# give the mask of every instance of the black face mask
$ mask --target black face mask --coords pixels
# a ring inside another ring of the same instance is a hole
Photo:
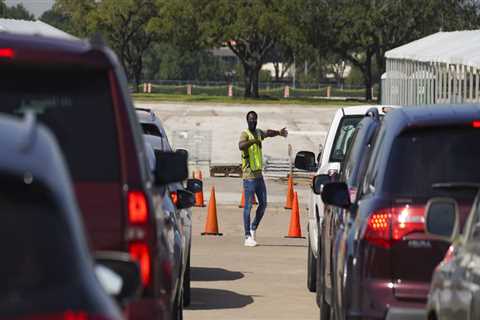
[[[247,121],[249,130],[253,133],[255,132],[257,124],[257,121]]]

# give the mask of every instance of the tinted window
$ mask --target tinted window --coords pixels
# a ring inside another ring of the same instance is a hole
[[[478,170],[480,161],[480,148],[477,147],[480,140],[480,130],[467,127],[460,128],[437,128],[411,131],[400,135],[394,142],[387,167],[384,191],[403,196],[429,196],[436,192],[432,187],[433,183],[452,182],[480,182],[480,170]]]
[[[333,145],[332,152],[331,151],[329,162],[342,162],[344,158],[346,152],[349,145],[352,140],[351,138],[357,125],[363,117],[361,116],[346,116],[342,118],[342,119],[337,130]]]
[[[22,116],[26,110],[33,110],[38,116],[39,120],[46,124],[54,133],[64,153],[73,178],[78,181],[113,181],[119,179],[119,166],[116,129],[107,71],[80,69],[57,70],[53,69],[25,68],[6,66],[1,66],[0,88],[1,112]]]
[[[25,184],[23,180],[9,176],[1,175],[0,180],[0,249],[2,253],[2,262],[0,266],[0,313],[9,310],[21,310],[20,304],[36,302],[39,296],[48,294],[52,290],[67,286],[73,277],[75,272],[69,264],[73,260],[69,237],[62,219],[48,192],[43,186],[36,183]]]
[[[150,135],[161,137],[162,137],[162,135],[159,130],[157,126],[153,124],[147,123],[143,123],[141,124],[144,135],[145,134]]]

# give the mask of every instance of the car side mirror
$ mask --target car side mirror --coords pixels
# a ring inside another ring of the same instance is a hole
[[[177,208],[180,209],[187,209],[193,207],[195,203],[195,194],[187,190],[177,190],[178,201]]]
[[[331,177],[327,174],[322,174],[314,176],[312,186],[313,192],[316,194],[321,194],[322,192],[323,186],[328,183],[331,182]]]
[[[188,179],[187,182],[187,190],[193,193],[201,192],[203,189],[203,183],[201,180],[197,179]]]
[[[176,149],[176,150],[175,152],[184,154],[185,156],[186,154],[187,160],[188,161],[189,154],[187,150],[185,149]]]
[[[95,255],[96,266],[95,267],[95,273],[101,285],[107,293],[115,299],[120,305],[124,305],[130,301],[140,296],[142,286],[141,283],[141,275],[138,263],[132,260],[129,254],[117,252],[102,252]]]
[[[323,187],[321,195],[323,202],[327,204],[342,208],[347,209],[351,206],[350,195],[348,190],[348,186],[343,182],[329,182],[331,183],[326,183]]]
[[[179,151],[173,152],[168,152],[157,150],[155,152],[156,159],[155,176],[155,185],[162,185],[174,182],[179,182],[184,180],[188,178],[188,155],[183,152]]]
[[[459,208],[457,203],[454,199],[448,198],[434,198],[429,200],[426,206],[426,228],[427,234],[434,236],[434,237],[451,243],[459,234]]]
[[[311,172],[315,172],[317,168],[317,166],[314,153],[309,151],[302,151],[298,152],[295,158],[295,167],[299,169],[304,170]]]

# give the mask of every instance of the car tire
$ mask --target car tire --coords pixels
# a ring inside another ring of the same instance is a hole
[[[184,275],[183,292],[183,306],[187,308],[190,304],[191,300],[191,287],[190,274],[191,270],[190,265],[190,256],[189,254],[187,261],[187,263]]]
[[[317,304],[320,309],[320,320],[330,320],[331,310],[330,305],[325,301],[324,296],[323,277],[322,279],[323,271],[323,259],[317,259],[316,272],[316,294]],[[318,241],[319,258],[320,257],[322,250],[320,237],[319,236]]]
[[[317,259],[314,255],[311,249],[310,239],[309,241],[308,239],[307,260],[307,286],[309,291],[312,292],[316,292],[316,278],[317,274],[316,270],[317,266]]]

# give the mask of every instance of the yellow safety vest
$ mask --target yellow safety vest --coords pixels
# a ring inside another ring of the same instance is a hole
[[[247,151],[242,151],[242,170],[249,166],[252,172],[261,171],[263,168],[262,150],[260,146],[256,144],[254,144],[249,147]],[[248,130],[244,130],[248,137],[248,140],[252,140],[255,139],[254,135]],[[261,139],[260,133],[257,131],[256,133],[259,139]]]

